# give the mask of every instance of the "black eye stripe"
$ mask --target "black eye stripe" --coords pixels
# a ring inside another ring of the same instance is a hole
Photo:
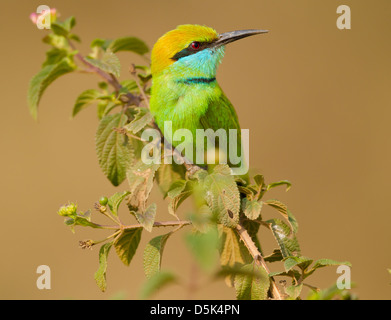
[[[199,47],[197,49],[193,49],[192,46],[193,42],[189,44],[189,46],[182,50],[176,53],[171,59],[176,61],[180,59],[181,58],[194,54],[206,48],[207,48],[210,43],[206,42],[197,42],[199,43]]]

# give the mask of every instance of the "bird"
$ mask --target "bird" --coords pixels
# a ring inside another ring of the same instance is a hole
[[[216,77],[216,71],[224,56],[226,44],[254,35],[266,33],[267,30],[252,29],[233,31],[219,34],[212,28],[203,25],[187,24],[178,26],[160,37],[154,45],[151,54],[151,66],[152,82],[150,104],[150,110],[161,132],[165,132],[165,124],[170,123],[170,130],[174,133],[185,129],[187,133],[191,133],[192,139],[174,140],[172,136],[165,136],[170,144],[185,151],[192,150],[189,157],[186,152],[185,156],[191,163],[202,166],[206,163],[208,153],[207,140],[213,140],[217,137],[213,133],[221,129],[225,130],[228,147],[224,150],[225,154],[215,156],[215,160],[220,159],[222,163],[227,163],[231,167],[239,166],[243,164],[234,163],[230,158],[229,148],[236,147],[236,156],[241,150],[241,134],[238,116],[233,106],[217,82]],[[206,140],[200,141],[196,139],[198,129],[209,131]],[[229,129],[236,129],[237,139],[231,145],[233,138],[229,134]],[[223,136],[219,137],[218,143],[214,146],[215,150],[220,149],[224,140]],[[199,150],[205,153],[200,156]]]

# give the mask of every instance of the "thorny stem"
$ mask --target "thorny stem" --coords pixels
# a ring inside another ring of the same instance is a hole
[[[245,228],[239,223],[236,227],[236,229],[242,241],[243,241],[249,252],[252,256],[254,260],[257,265],[262,267],[266,270],[267,274],[270,274],[270,271],[264,259],[250,236]],[[283,297],[278,288],[273,278],[271,278],[271,284],[272,288],[271,292],[272,294],[272,298],[278,300],[283,300]]]

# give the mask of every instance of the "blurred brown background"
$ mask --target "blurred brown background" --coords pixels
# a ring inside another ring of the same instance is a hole
[[[113,251],[109,260],[107,293],[100,293],[92,277],[98,266],[98,247],[86,251],[78,248],[78,240],[103,237],[103,232],[79,228],[74,236],[56,213],[59,207],[69,200],[77,201],[81,209],[89,209],[102,196],[127,189],[126,182],[118,188],[112,187],[99,168],[94,147],[94,135],[98,124],[95,107],[91,107],[71,121],[70,116],[75,97],[83,90],[96,87],[97,78],[93,75],[73,74],[60,78],[45,93],[41,102],[38,124],[33,121],[27,109],[26,94],[29,80],[39,69],[45,57],[46,45],[40,42],[46,31],[38,30],[28,16],[42,3],[58,9],[64,18],[74,14],[78,20],[75,31],[82,39],[81,51],[87,55],[91,39],[133,35],[144,39],[150,47],[165,32],[185,23],[206,24],[221,32],[250,28],[265,28],[271,30],[269,34],[242,40],[229,46],[218,74],[220,84],[237,109],[242,128],[249,128],[251,133],[251,154],[250,165],[264,174],[268,182],[286,179],[292,181],[293,187],[287,194],[283,189],[270,192],[269,197],[278,198],[287,204],[299,221],[299,236],[303,255],[316,259],[329,258],[353,263],[352,280],[357,286],[352,290],[363,299],[391,299],[391,277],[386,270],[391,267],[390,244],[390,174],[391,58],[391,4],[390,0],[366,1],[313,1],[309,0],[243,1],[124,1],[2,1],[1,20],[1,132],[1,272],[0,299],[109,299],[119,295],[129,299],[136,299],[144,279],[142,268],[142,250],[152,235],[144,231],[138,253],[128,268],[123,266]],[[168,241],[162,267],[177,272],[185,285],[189,281],[192,259],[183,243],[183,232],[179,232]],[[201,288],[192,298],[207,299],[234,299],[234,290],[227,289],[223,281],[210,283],[204,275],[198,281]],[[337,278],[336,268],[330,267],[318,271],[308,282],[322,288],[334,285]],[[352,11],[352,30],[339,30],[336,26],[336,8],[343,3],[349,5]],[[38,290],[36,286],[36,267],[43,264],[50,266],[52,273],[52,290]],[[155,298],[180,299],[189,297],[188,292],[179,286],[172,286],[161,291]],[[159,205],[158,220],[171,219],[159,192],[155,190],[151,198]],[[119,53],[123,68],[122,79],[128,78],[127,67],[133,62],[140,63],[140,59],[129,53]],[[275,247],[270,235],[263,232],[260,237],[269,251]],[[158,229],[154,235],[167,231]]]

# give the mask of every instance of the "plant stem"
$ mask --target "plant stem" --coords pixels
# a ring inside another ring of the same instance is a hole
[[[102,77],[105,81],[112,85],[114,89],[118,92],[122,89],[122,85],[121,85],[116,77],[111,74],[108,74],[105,72],[89,63],[78,51],[75,55],[76,58],[80,61],[86,66],[88,67],[88,69]],[[126,102],[130,105],[139,105],[141,101],[140,97],[139,97],[128,92],[126,95],[127,99],[128,97],[128,102]],[[68,39],[67,39],[70,46],[73,50],[77,51],[77,49],[72,42]]]
[[[269,276],[270,272],[270,271],[266,263],[258,249],[250,236],[245,228],[239,223],[236,228],[237,231],[241,239],[242,240],[252,256],[254,260],[257,265],[263,267],[266,271]],[[271,284],[272,288],[271,292],[272,294],[272,298],[278,300],[283,300],[282,294],[280,292],[273,278],[271,278]]]
[[[171,221],[155,222],[153,225],[153,227],[159,227],[174,226],[178,226],[182,227],[183,226],[192,224],[192,222],[187,220],[179,220],[177,221]],[[123,226],[123,229],[131,229],[143,227],[141,224],[135,224],[133,225]]]

